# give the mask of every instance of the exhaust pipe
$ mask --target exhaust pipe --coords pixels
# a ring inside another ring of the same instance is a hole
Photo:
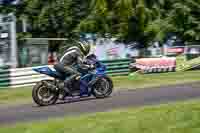
[[[54,92],[57,92],[58,90],[58,88],[54,85],[46,81],[42,81],[43,85],[49,89]]]

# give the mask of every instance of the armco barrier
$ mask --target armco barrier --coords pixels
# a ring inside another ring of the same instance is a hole
[[[110,60],[102,61],[102,63],[106,64],[107,68],[107,74],[111,76],[119,76],[128,75],[130,70],[129,68],[130,60],[131,59],[120,59],[116,60]]]
[[[7,87],[11,86],[12,87],[20,87],[33,85],[37,82],[41,80],[47,79],[51,79],[51,77],[41,74],[38,73],[33,71],[31,67],[30,68],[26,68],[8,69],[0,69],[0,87]],[[121,60],[117,60],[103,61],[102,62],[106,64],[108,71],[107,70],[108,75],[113,76],[115,76],[128,75],[129,71],[129,66],[130,60],[128,59],[119,59]],[[51,67],[53,66],[48,66]]]
[[[6,66],[6,68],[1,67],[0,70],[0,87],[5,87],[9,86],[10,81],[9,70]]]
[[[12,69],[2,70],[0,76],[0,85],[1,89],[3,87],[13,86],[11,87],[19,87],[32,85],[37,82],[43,79],[51,79],[50,77],[40,74],[37,73],[32,70],[32,68],[18,68],[16,69]]]

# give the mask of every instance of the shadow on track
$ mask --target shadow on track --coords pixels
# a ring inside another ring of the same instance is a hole
[[[43,108],[53,106],[67,104],[77,103],[85,101],[89,101],[102,100],[94,97],[85,97],[83,98],[71,98],[64,100],[57,100],[59,101],[55,104],[54,104],[47,106],[41,106],[37,105],[34,103],[35,104],[31,107],[38,107]],[[106,98],[101,98],[103,99],[107,99],[113,97],[111,96]]]

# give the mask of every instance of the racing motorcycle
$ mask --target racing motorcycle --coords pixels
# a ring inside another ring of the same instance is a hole
[[[84,97],[88,97],[93,96],[97,98],[105,98],[110,96],[113,90],[113,83],[111,79],[106,73],[106,66],[98,60],[96,56],[94,54],[90,54],[92,55],[87,56],[85,63],[95,66],[94,67],[93,69],[82,70],[82,69],[77,67],[77,69],[81,74],[81,76],[79,80],[73,80],[71,84],[69,90],[70,90],[73,98],[73,96]],[[53,78],[53,80],[43,80],[37,83],[33,88],[32,93],[32,97],[35,103],[39,105],[40,106],[46,106],[54,104],[59,100],[63,100],[63,99],[59,97],[63,97],[65,95],[64,86],[64,80],[66,79],[67,75],[65,75],[61,74],[54,69],[50,67],[46,66],[41,67],[33,68],[33,70],[41,74],[44,74],[49,76]],[[68,97],[70,96],[66,96],[66,98]]]

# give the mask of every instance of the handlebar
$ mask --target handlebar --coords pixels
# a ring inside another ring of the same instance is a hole
[[[99,67],[103,67],[101,68],[106,69],[106,66],[99,61],[96,56],[97,55],[92,54],[86,57],[86,61],[88,65],[94,65],[95,66],[94,69]]]

